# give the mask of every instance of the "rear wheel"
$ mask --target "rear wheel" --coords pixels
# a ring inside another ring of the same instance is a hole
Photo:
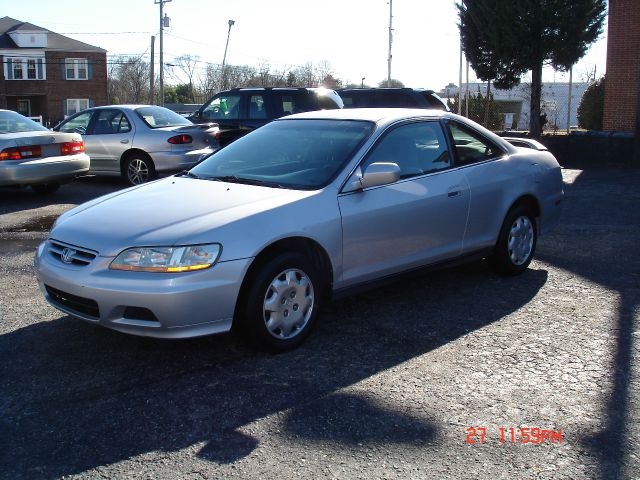
[[[51,194],[55,192],[59,189],[60,185],[61,184],[53,182],[55,183],[50,183],[31,185],[33,191],[38,194]]]
[[[138,185],[147,182],[156,178],[156,174],[155,167],[152,160],[147,156],[140,153],[129,155],[124,163],[122,173],[123,177],[128,184],[133,185]]]
[[[526,270],[534,255],[537,241],[537,226],[535,217],[529,208],[519,205],[511,209],[504,220],[499,237],[492,256],[490,260],[493,267],[498,273],[505,275],[516,275]]]
[[[322,295],[321,277],[307,257],[298,253],[282,253],[263,263],[249,280],[247,291],[241,301],[246,302],[239,319],[240,332],[258,347],[272,351],[283,351],[296,347],[302,343],[311,331],[317,317]]]

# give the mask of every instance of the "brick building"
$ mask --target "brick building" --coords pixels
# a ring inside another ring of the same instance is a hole
[[[68,115],[91,106],[103,105],[107,103],[107,79],[106,50],[83,43],[29,23],[3,16],[0,20],[0,56],[3,66],[3,71],[0,75],[0,108],[11,109],[30,117],[42,116],[44,125],[52,125]]]
[[[640,0],[609,0],[607,55],[604,116],[603,123],[604,130],[608,131],[637,132],[640,122],[638,116],[640,97]]]

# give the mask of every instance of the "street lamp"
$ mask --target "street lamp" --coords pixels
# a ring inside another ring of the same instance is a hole
[[[364,88],[364,83],[365,77],[362,77],[361,82],[361,88]]]
[[[163,71],[163,32],[164,28],[170,26],[170,18],[165,13],[163,17],[163,7],[164,3],[167,3],[173,0],[154,0],[154,4],[159,4],[160,8],[160,22],[159,37],[160,35],[159,44],[159,92],[160,98],[159,103],[162,107],[164,104],[164,87],[163,78],[164,80]]]
[[[230,19],[229,21],[228,19],[228,33],[225,48],[222,65],[223,86],[223,90],[226,89],[226,77],[225,70],[226,60],[227,50],[229,42],[231,28],[235,23],[235,21]]]

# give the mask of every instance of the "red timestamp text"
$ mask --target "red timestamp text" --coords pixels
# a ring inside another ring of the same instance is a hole
[[[557,444],[562,444],[563,436],[562,430],[543,429],[535,427],[500,427],[494,430],[501,445],[502,444],[510,443],[515,444],[542,444],[546,443]],[[488,440],[487,427],[470,427],[466,429],[466,444],[485,444]]]

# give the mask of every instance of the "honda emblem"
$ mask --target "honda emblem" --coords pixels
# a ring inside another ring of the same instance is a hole
[[[61,254],[61,259],[63,263],[67,264],[71,264],[73,260],[73,256],[77,253],[76,250],[74,250],[70,248],[64,248]]]

